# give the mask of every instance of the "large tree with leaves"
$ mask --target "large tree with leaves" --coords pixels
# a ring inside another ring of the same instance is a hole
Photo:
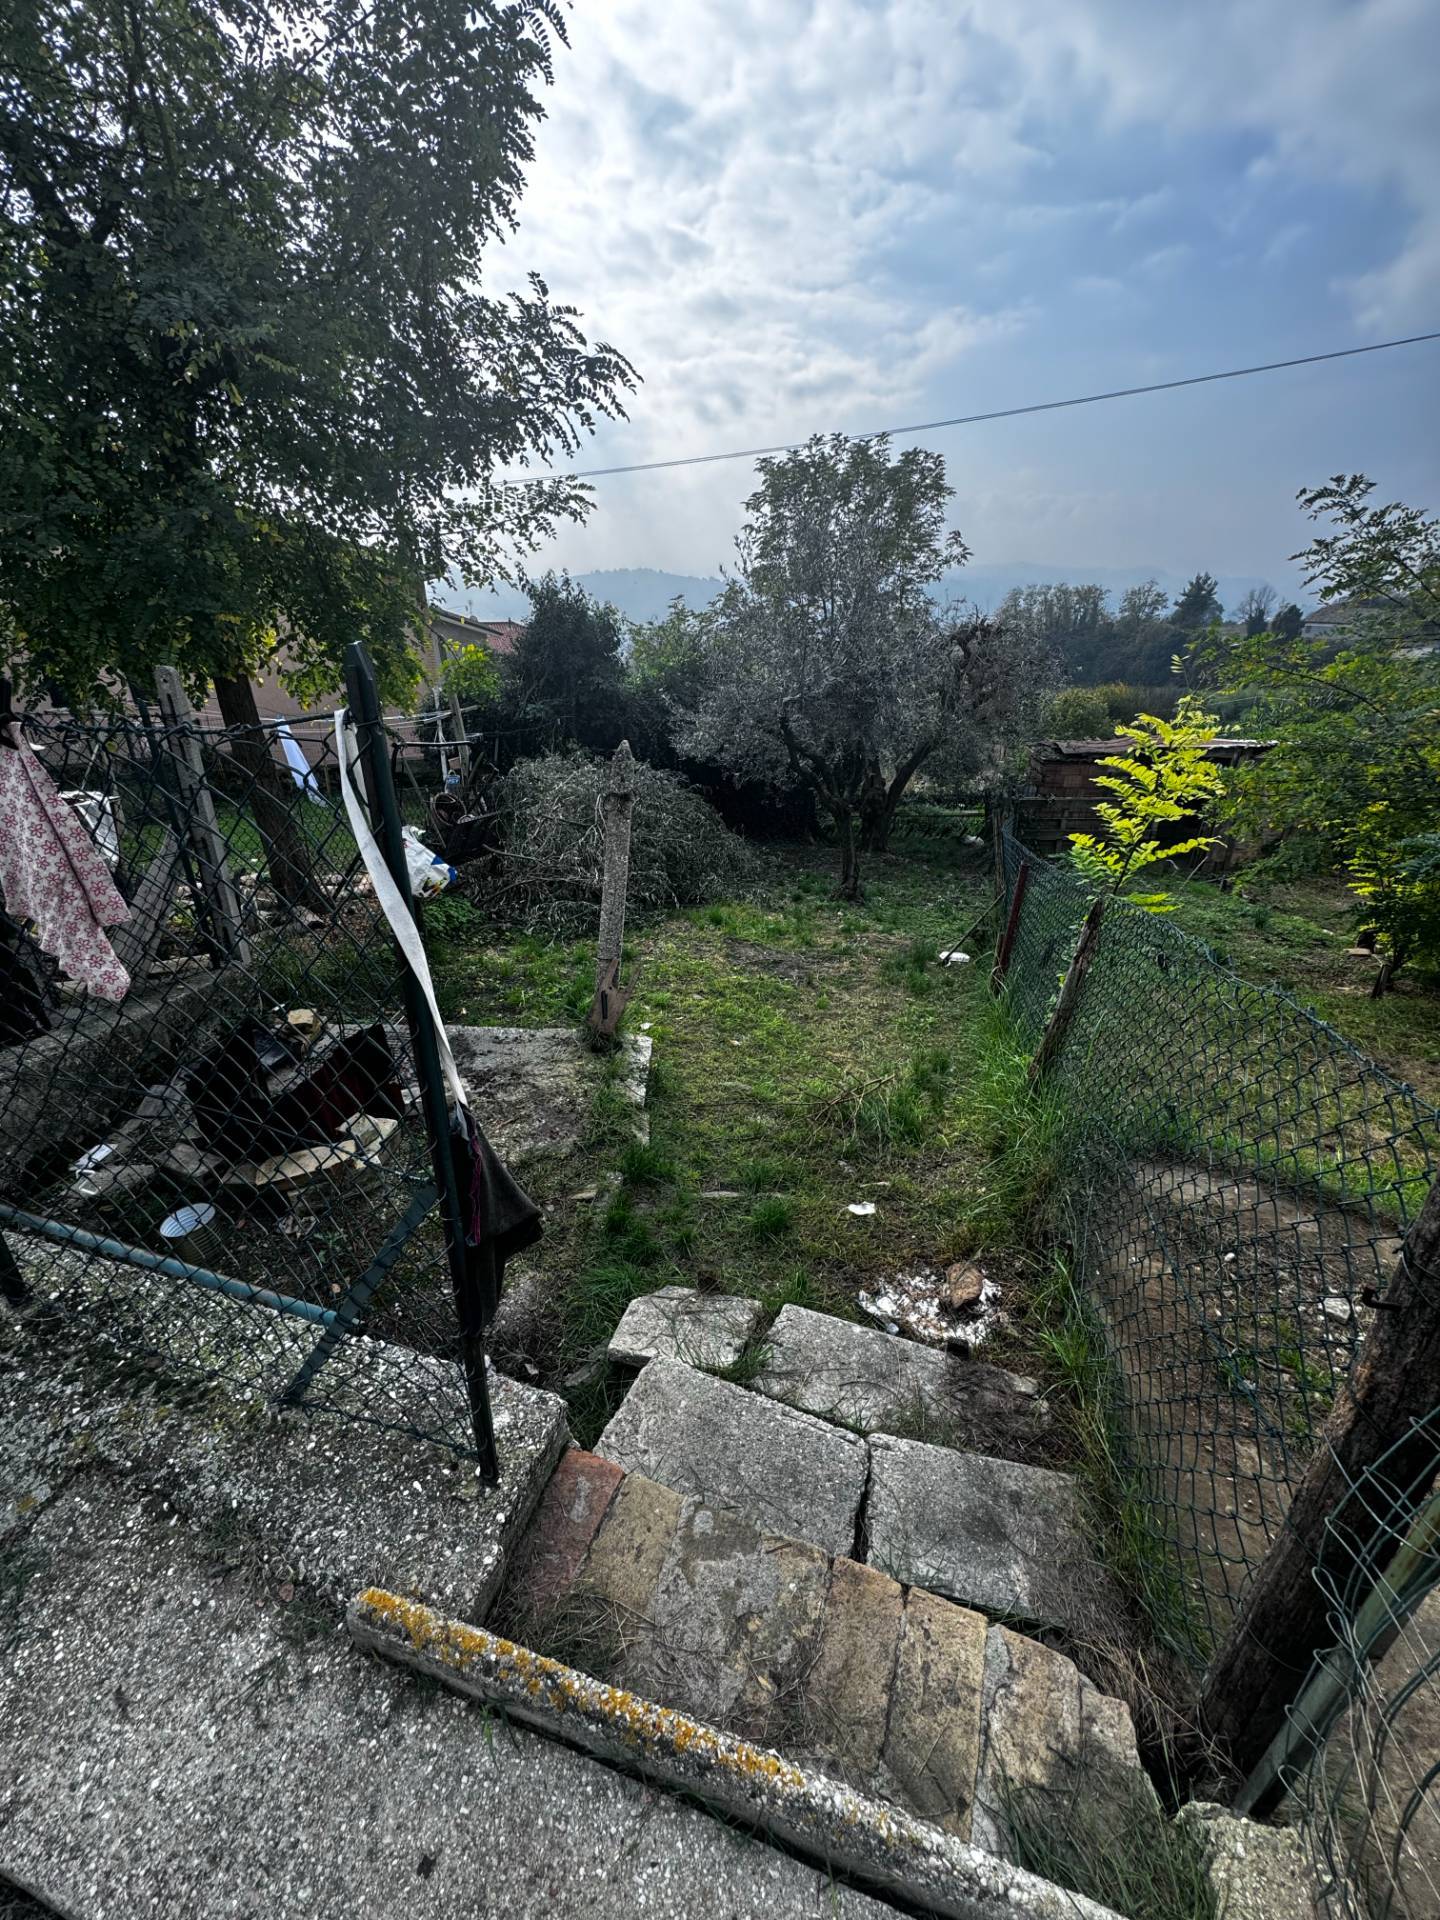
[[[631,371],[612,348],[588,346],[573,315],[533,276],[521,291],[497,295],[481,282],[482,252],[512,228],[561,16],[548,0],[230,0],[41,0],[4,11],[0,49],[0,609],[21,679],[86,692],[173,661],[193,685],[214,680],[228,721],[254,720],[249,682],[285,636],[285,673],[302,696],[335,686],[342,643],[364,637],[392,695],[414,681],[411,639],[425,580],[451,574],[482,582],[585,503],[582,491],[563,478],[514,487],[500,473],[572,447],[598,414],[615,412]]]
[[[1276,739],[1274,750],[1237,780],[1234,802],[1243,828],[1307,835],[1346,871],[1363,920],[1382,936],[1383,961],[1374,989],[1381,994],[1405,964],[1440,966],[1440,620],[1440,520],[1401,503],[1371,504],[1374,483],[1363,475],[1342,475],[1298,495],[1305,512],[1330,526],[1297,555],[1307,581],[1331,600],[1363,602],[1344,632],[1310,638],[1297,628],[1211,643],[1201,652],[1220,684],[1258,689],[1264,697],[1252,724]]]
[[[760,484],[747,503],[747,521],[737,542],[739,570],[703,617],[704,689],[680,738],[681,750],[722,763],[737,775],[807,785],[834,827],[841,849],[841,892],[857,894],[861,844],[882,848],[899,801],[919,770],[946,761],[954,771],[975,771],[998,741],[1017,732],[1046,688],[1031,649],[986,618],[938,609],[928,590],[944,571],[969,557],[960,534],[944,530],[949,493],[941,455],[913,448],[893,458],[886,439],[853,440],[837,435],[814,438],[799,450],[759,462]]]

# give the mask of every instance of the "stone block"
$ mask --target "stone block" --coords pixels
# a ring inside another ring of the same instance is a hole
[[[1328,1911],[1300,1836],[1295,1830],[1269,1827],[1233,1815],[1219,1805],[1195,1801],[1181,1808],[1176,1818],[1196,1832],[1205,1850],[1207,1876],[1216,1896],[1216,1910],[1227,1920],[1321,1920]]]
[[[669,1550],[682,1507],[681,1497],[668,1487],[635,1473],[621,1480],[582,1565],[577,1585],[606,1599],[621,1614],[642,1622],[649,1618],[660,1573]]]
[[[1100,1692],[1064,1655],[1009,1628],[991,1627],[985,1646],[983,1729],[971,1839],[1009,1858],[1008,1810],[1017,1803],[1031,1819],[1076,1823],[1076,1830],[1091,1836],[1121,1831],[1141,1813],[1158,1820],[1161,1811],[1152,1785],[1140,1765],[1132,1719],[1126,1703]]]
[[[867,1433],[913,1423],[951,1425],[963,1436],[1013,1427],[1028,1435],[1047,1423],[1049,1413],[1036,1382],[1005,1370],[808,1309],[788,1304],[780,1313],[766,1338],[766,1362],[753,1383],[759,1391],[816,1415]]]
[[[921,1816],[961,1839],[969,1839],[979,1755],[987,1624],[983,1616],[913,1587],[907,1594],[883,1753],[883,1766],[907,1805]]]
[[[1095,1625],[1099,1608],[1107,1618],[1118,1603],[1091,1555],[1082,1531],[1076,1485],[1070,1475],[876,1433],[870,1442],[872,1463],[867,1514],[869,1561],[905,1584],[919,1585],[986,1612],[1031,1623],[1082,1631]]]
[[[636,1370],[657,1358],[676,1360],[696,1368],[720,1370],[735,1364],[759,1324],[764,1310],[757,1300],[702,1292],[674,1284],[631,1300],[608,1346],[609,1360],[619,1366]]]
[[[513,1550],[506,1588],[506,1617],[537,1618],[565,1596],[571,1588],[623,1475],[616,1465],[573,1446],[562,1456],[546,1487],[524,1535]]]
[[[879,1786],[881,1756],[898,1651],[904,1600],[899,1585],[877,1570],[842,1556],[833,1561],[830,1586],[815,1659],[806,1684],[812,1738],[797,1749],[797,1756],[810,1759],[862,1789]]]
[[[852,1552],[858,1511],[868,1475],[866,1442],[804,1413],[671,1361],[656,1360],[645,1368],[602,1435],[595,1451],[626,1469],[685,1493],[741,1508],[766,1529],[841,1554]]]

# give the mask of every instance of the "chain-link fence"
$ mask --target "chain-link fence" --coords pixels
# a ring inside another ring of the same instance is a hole
[[[1244,982],[1163,917],[1112,900],[1099,923],[1083,984],[1046,1078],[1063,1112],[1067,1174],[1057,1199],[1056,1230],[1073,1245],[1077,1273],[1110,1359],[1130,1531],[1156,1626],[1202,1672],[1276,1538],[1341,1384],[1347,1380],[1395,1272],[1404,1240],[1440,1171],[1440,1114],[1280,989]],[[1351,1501],[1375,1504],[1369,1546],[1348,1590],[1331,1595],[1335,1643],[1370,1656],[1351,1662],[1344,1717],[1323,1728],[1318,1760],[1293,1778],[1359,1913],[1433,1915],[1440,1907],[1405,1904],[1418,1859],[1432,1896],[1440,1725],[1435,1676],[1440,1660],[1440,1529],[1410,1537],[1440,1470],[1440,1426],[1430,1464],[1417,1483],[1394,1489],[1381,1474],[1351,1488]],[[1038,1044],[1055,1009],[1091,898],[1067,868],[1042,861],[1007,833],[1002,840],[1007,914],[1006,1001],[1021,1038]],[[1374,1582],[1406,1538],[1415,1552],[1402,1607],[1375,1607]]]
[[[225,1379],[267,1398],[422,1435],[485,1456],[465,1371],[437,1188],[442,1172],[400,957],[342,803],[334,726],[320,720],[224,729],[201,727],[162,676],[160,700],[91,719],[51,710],[27,715],[22,729],[40,776],[60,794],[129,910],[107,933],[122,975],[71,955],[68,979],[18,918],[6,917],[0,938],[0,1221],[11,1256],[0,1277],[13,1295],[23,1286],[53,1326],[154,1356],[168,1370]],[[380,771],[393,806],[397,785],[411,823],[428,824],[442,779],[437,751],[358,713],[356,779]],[[52,876],[58,900],[84,875]]]

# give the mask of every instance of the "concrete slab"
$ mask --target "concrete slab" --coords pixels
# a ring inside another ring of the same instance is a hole
[[[606,1075],[607,1062],[587,1048],[578,1029],[490,1027],[446,1024],[459,1069],[488,1137],[510,1163],[569,1152],[579,1144],[588,1124],[594,1096]],[[618,1058],[619,1085],[623,1096],[636,1110],[638,1133],[649,1130],[644,1110],[653,1039],[650,1035],[623,1035]]]
[[[858,1511],[866,1483],[867,1453],[864,1440],[805,1414],[672,1361],[656,1360],[646,1366],[599,1440],[595,1451],[625,1468],[687,1494],[738,1507],[771,1531],[845,1555],[853,1549]]]
[[[464,1698],[496,1703],[525,1724],[545,1728],[625,1768],[689,1794],[852,1879],[903,1900],[912,1908],[957,1920],[1116,1920],[1095,1904],[1035,1877],[908,1815],[795,1765],[781,1756],[459,1622],[372,1589],[352,1602],[347,1621],[356,1643],[432,1678]],[[749,1912],[765,1911],[757,1900]]]
[[[954,1445],[972,1443],[978,1435],[995,1444],[1011,1430],[1028,1437],[1048,1424],[1049,1411],[1035,1381],[964,1357],[794,1305],[784,1306],[766,1337],[766,1362],[753,1382],[759,1391],[816,1415],[864,1432],[935,1428],[954,1430]]]
[[[13,1620],[19,1640],[0,1667],[0,1871],[75,1920],[348,1920],[381,1913],[427,1920],[743,1920],[884,1920],[892,1911],[701,1811],[512,1721],[499,1726],[462,1700],[358,1654],[333,1618],[317,1617],[244,1564],[228,1567],[225,1542],[203,1541],[156,1506],[129,1503],[124,1484],[102,1475],[81,1483],[35,1522],[26,1540],[29,1579]]]
[[[1096,1623],[1098,1608],[1108,1618],[1116,1602],[1100,1569],[1094,1563],[1082,1531],[1076,1483],[1069,1475],[876,1433],[870,1441],[872,1464],[866,1515],[869,1562],[905,1584],[916,1584],[993,1615],[1081,1632]]]
[[[675,1284],[631,1300],[610,1342],[607,1355],[614,1365],[635,1370],[658,1358],[676,1360],[700,1369],[722,1370],[733,1365],[758,1327],[764,1311],[758,1300],[704,1292]]]
[[[355,1416],[344,1420],[275,1409],[256,1392],[245,1400],[209,1382],[185,1387],[132,1359],[123,1338],[105,1337],[108,1324],[98,1306],[78,1347],[73,1323],[5,1317],[3,1340],[16,1371],[0,1384],[0,1430],[13,1444],[8,1471],[22,1498],[42,1486],[61,1489],[77,1472],[97,1463],[131,1476],[199,1528],[242,1525],[277,1558],[339,1605],[364,1579],[384,1577],[393,1587],[484,1617],[501,1583],[511,1551],[568,1439],[563,1401],[494,1373],[489,1384],[502,1474],[497,1488],[483,1487],[474,1464],[403,1432],[364,1423],[364,1415],[404,1420],[417,1403],[444,1407],[460,1390],[454,1367],[374,1340],[348,1341],[322,1373],[333,1405]],[[225,1339],[257,1353],[272,1351],[277,1315],[189,1288],[184,1299],[197,1352]],[[149,1278],[124,1269],[124,1287]],[[104,1284],[88,1269],[86,1284]]]
[[[1297,1830],[1268,1827],[1233,1815],[1214,1803],[1193,1802],[1181,1808],[1176,1818],[1200,1837],[1207,1860],[1207,1876],[1216,1896],[1216,1910],[1227,1920],[1321,1920],[1331,1909],[1326,1905]]]
[[[992,1627],[985,1642],[983,1726],[971,1837],[992,1851],[1011,1857],[1007,1807],[1018,1800],[1032,1818],[1079,1822],[1079,1829],[1089,1835],[1123,1831],[1139,1814],[1162,1817],[1157,1796],[1139,1761],[1133,1722],[1125,1703],[1098,1690],[1067,1657],[1046,1646],[1003,1627]]]

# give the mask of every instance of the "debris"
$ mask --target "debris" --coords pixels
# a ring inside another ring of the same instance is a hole
[[[969,964],[971,960],[971,954],[958,948],[942,949],[937,956],[940,965],[950,966]]]
[[[897,1333],[930,1344],[968,1351],[980,1345],[1000,1321],[1000,1287],[974,1262],[955,1263],[942,1273],[926,1266],[894,1276],[873,1293],[861,1290],[856,1297],[862,1312],[890,1333]]]
[[[971,1261],[955,1263],[946,1268],[944,1301],[953,1311],[960,1312],[980,1304],[987,1278],[977,1263]]]
[[[1340,1295],[1329,1295],[1322,1300],[1322,1310],[1327,1317],[1340,1321],[1350,1321],[1353,1317],[1353,1308],[1349,1300]]]
[[[876,1203],[872,1201],[850,1202],[847,1207],[847,1211],[854,1217],[867,1217],[875,1215],[877,1211]]]

